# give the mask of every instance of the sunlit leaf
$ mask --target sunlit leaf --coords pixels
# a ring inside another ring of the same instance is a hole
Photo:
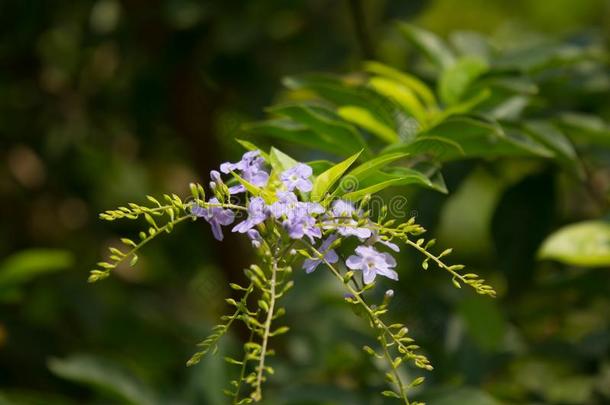
[[[338,109],[338,113],[342,118],[363,128],[384,141],[390,143],[398,141],[398,135],[392,128],[377,120],[368,110],[355,106],[343,106]]]
[[[384,154],[368,161],[358,166],[349,172],[349,175],[361,180],[365,178],[369,174],[397,160],[404,158],[409,155],[406,153],[387,153],[389,154]]]
[[[335,165],[322,173],[315,179],[311,194],[313,201],[319,200],[324,197],[325,194],[334,184],[343,175],[359,156],[361,152],[358,152],[345,160]]]
[[[404,111],[414,117],[419,123],[424,124],[427,122],[427,113],[413,91],[399,83],[390,79],[379,77],[374,77],[370,79],[369,84],[372,88],[380,94],[393,100],[402,107]]]
[[[365,71],[394,80],[409,89],[413,91],[428,108],[437,108],[437,102],[434,94],[426,84],[416,77],[375,61],[365,62],[364,67]]]
[[[335,76],[328,75],[310,74],[311,75],[292,76],[284,79],[284,84],[291,89],[308,89],[313,91],[321,98],[333,104],[337,107],[346,106],[356,106],[363,110],[365,110],[378,121],[387,126],[392,126],[394,122],[394,111],[397,108],[388,99],[378,94],[365,86],[364,80],[343,80]]]
[[[549,236],[543,243],[538,253],[539,259],[547,259],[556,260],[566,264],[585,267],[591,267],[610,266],[610,223],[599,220],[591,220],[578,223],[566,226],[558,230]]]
[[[274,169],[280,172],[284,171],[298,164],[296,160],[274,147],[272,147],[269,154],[269,162]]]

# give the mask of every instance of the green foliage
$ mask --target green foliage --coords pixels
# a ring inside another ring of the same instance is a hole
[[[538,254],[541,259],[549,259],[556,260],[571,265],[586,267],[606,267],[610,265],[610,224],[604,221],[587,221],[566,226],[556,231],[547,238],[542,245]]]
[[[409,210],[441,244],[454,247],[457,262],[486,275],[497,288],[497,300],[472,300],[466,291],[454,291],[441,274],[423,276],[409,251],[400,254],[401,276],[386,319],[407,324],[435,366],[435,373],[400,366],[404,381],[426,375],[425,383],[409,391],[413,398],[429,403],[606,404],[610,398],[610,360],[608,356],[608,273],[558,259],[535,261],[535,254],[554,229],[607,216],[610,136],[607,7],[604,0],[541,2],[518,0],[507,2],[440,0],[432,2],[361,2],[373,50],[359,72],[360,49],[345,5],[359,2],[303,2],[296,4],[261,1],[238,8],[226,1],[209,6],[191,1],[163,0],[140,7],[134,2],[97,0],[90,2],[54,2],[51,10],[42,2],[6,2],[0,7],[4,33],[0,37],[0,104],[3,169],[0,173],[2,261],[29,249],[61,249],[78,261],[52,273],[42,272],[2,288],[0,311],[0,402],[14,404],[71,404],[128,402],[112,390],[57,376],[44,367],[48,354],[84,352],[136,371],[150,392],[163,392],[161,403],[225,404],[221,390],[234,366],[224,364],[224,356],[234,357],[248,337],[235,321],[216,356],[206,357],[196,368],[184,368],[190,346],[209,332],[218,316],[234,313],[221,299],[229,293],[239,303],[240,293],[225,291],[225,279],[247,286],[240,277],[248,251],[228,238],[228,244],[213,244],[205,226],[178,227],[154,246],[142,247],[136,268],[128,268],[129,257],[113,271],[120,281],[83,289],[84,269],[100,255],[99,246],[113,245],[125,252],[118,233],[139,242],[137,227],[149,228],[145,220],[96,224],[92,214],[122,201],[140,202],[141,195],[169,191],[188,196],[188,182],[206,178],[210,168],[238,153],[232,137],[242,137],[252,150],[266,146],[261,135],[313,167],[316,176],[332,166],[334,161],[365,149],[353,168],[385,153],[408,153],[359,181],[359,190],[389,180],[407,168],[420,173],[420,184],[385,189],[383,197],[407,196]],[[391,371],[386,362],[360,356],[356,347],[366,343],[383,354],[372,330],[346,314],[339,286],[330,274],[308,277],[295,270],[296,289],[282,299],[291,332],[271,340],[279,354],[269,359],[276,372],[266,390],[265,404],[313,403],[363,405],[394,400],[377,396],[384,389],[379,372]],[[489,69],[469,83],[452,113],[440,96],[440,78],[448,73],[390,25],[393,19],[403,19],[434,32],[437,51],[450,53],[455,64],[466,57],[485,61]],[[338,104],[342,89],[319,85],[323,98],[303,86],[272,97],[280,76],[321,69],[339,74],[330,78],[363,91]],[[257,119],[270,98],[280,106],[307,107],[326,127],[305,126],[285,114],[252,125],[263,129],[240,133],[240,123]],[[355,105],[401,136],[392,145],[338,115],[336,106]],[[428,132],[448,111],[463,121],[439,136]],[[471,138],[466,123],[471,117],[487,127]],[[425,188],[442,185],[441,168],[450,195],[435,194]],[[369,290],[366,297],[376,304],[381,301],[378,290]],[[339,144],[334,138],[354,131],[357,135]],[[161,226],[168,219],[153,217]]]
[[[362,152],[358,152],[347,159],[333,166],[317,176],[313,184],[312,192],[312,200],[317,201],[322,200],[331,188],[343,175],[356,160]]]
[[[0,264],[0,289],[12,288],[29,281],[41,275],[48,273],[52,273],[70,268],[74,264],[74,259],[71,253],[63,250],[45,249],[31,249],[24,250],[5,259]]]
[[[301,101],[306,93],[310,99],[270,108],[269,111],[282,115],[282,126],[274,126],[275,119],[252,124],[244,128],[259,134],[344,156],[353,151],[345,151],[345,146],[361,147],[364,138],[366,152],[360,159],[369,158],[368,152],[382,155],[389,152],[409,153],[409,158],[400,165],[410,167],[422,160],[441,163],[474,158],[491,159],[514,157],[554,159],[570,170],[582,175],[580,163],[572,145],[573,134],[556,125],[553,119],[543,119],[538,115],[539,105],[554,102],[538,92],[547,75],[552,75],[558,66],[544,63],[534,70],[519,59],[510,59],[511,51],[482,52],[480,46],[464,46],[472,37],[459,37],[462,54],[459,58],[447,43],[433,34],[408,24],[399,24],[399,29],[436,67],[437,97],[429,85],[410,74],[378,62],[368,62],[363,65],[365,73],[340,77],[325,75],[308,75],[286,78],[285,83],[290,90],[287,96]],[[582,64],[597,58],[588,46],[573,47],[573,59]],[[312,119],[314,109],[333,117],[333,127],[321,125],[319,120]],[[560,46],[549,50],[549,58],[561,50]],[[522,65],[507,67],[508,60]],[[400,184],[399,179],[392,179],[387,184]],[[330,144],[332,138],[344,147]],[[534,104],[534,94],[538,99]]]
[[[63,378],[88,385],[101,392],[111,396],[126,403],[137,405],[150,405],[162,403],[154,392],[153,392],[136,377],[113,362],[109,360],[87,355],[77,355],[75,354],[63,359],[55,358],[51,358],[48,363],[49,369],[55,374]]]

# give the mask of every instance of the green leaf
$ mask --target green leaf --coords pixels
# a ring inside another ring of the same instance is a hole
[[[402,178],[397,177],[384,181],[380,182],[368,187],[355,191],[347,193],[341,196],[344,199],[352,201],[357,201],[363,198],[367,195],[372,195],[387,188],[391,186],[395,186],[408,184],[413,181],[406,177]]]
[[[535,121],[528,121],[524,123],[523,128],[533,138],[553,151],[558,159],[563,165],[568,167],[584,178],[584,171],[576,152],[569,138],[558,128],[548,121],[537,120]]]
[[[438,84],[438,91],[441,99],[445,104],[450,106],[458,103],[462,98],[472,83],[480,76],[488,70],[488,64],[482,59],[474,57],[465,57],[460,59],[453,65],[444,71],[441,75]]]
[[[491,58],[493,50],[489,39],[480,33],[472,31],[454,31],[449,35],[449,40],[454,49],[462,56],[475,56],[487,61]]]
[[[445,70],[452,66],[455,62],[455,58],[452,51],[449,48],[444,41],[434,34],[410,24],[403,23],[399,23],[398,27],[401,33],[416,47],[427,56],[429,60],[433,62],[441,71]]]
[[[308,165],[312,168],[314,176],[318,176],[321,173],[330,168],[334,165],[334,162],[333,162],[326,160],[315,160],[317,161],[312,161],[305,163]]]
[[[269,162],[273,169],[279,172],[284,171],[298,164],[296,160],[273,146],[270,151],[269,158]]]
[[[369,85],[378,93],[392,100],[402,107],[403,110],[408,114],[414,117],[420,124],[424,125],[427,121],[427,112],[413,91],[394,80],[381,77],[374,77],[369,80]]]
[[[365,71],[394,80],[409,89],[413,91],[428,108],[437,108],[437,103],[434,94],[426,84],[416,77],[414,76],[377,62],[371,61],[364,64]]]
[[[310,75],[284,78],[284,84],[291,89],[307,89],[312,91],[325,100],[326,100],[338,107],[349,105],[359,107],[365,110],[377,120],[388,126],[394,125],[394,113],[397,107],[387,99],[368,88],[364,86],[364,81],[352,80],[348,81],[331,75]]]
[[[556,260],[566,264],[584,267],[597,267],[610,266],[610,223],[599,220],[591,220],[569,225],[562,228],[550,235],[543,243],[538,253],[539,259],[547,259]]]
[[[252,195],[261,197],[266,201],[264,202],[270,203],[275,201],[275,197],[273,193],[267,190],[261,188],[247,181],[234,172],[231,172],[234,178],[248,190]]]
[[[488,89],[483,89],[470,98],[466,100],[459,103],[453,105],[447,108],[435,116],[433,121],[436,123],[440,123],[445,120],[455,115],[465,114],[469,113],[478,105],[487,99],[491,96],[491,91]]]
[[[419,135],[416,139],[429,137],[442,138],[455,142],[462,149],[463,153],[447,153],[440,155],[445,160],[476,157],[488,158],[510,156],[527,156],[554,157],[553,152],[535,140],[520,131],[511,128],[507,133],[495,121],[487,120],[481,117],[469,115],[451,117],[441,123]],[[410,151],[406,147],[399,150]]]
[[[387,153],[389,154],[384,154],[368,161],[358,166],[349,172],[349,176],[354,177],[360,181],[366,178],[366,176],[397,160],[407,157],[409,155],[406,153]]]
[[[53,358],[48,361],[48,366],[52,373],[62,378],[92,387],[99,391],[108,393],[121,400],[131,404],[140,404],[145,405],[161,403],[155,394],[138,379],[118,365],[105,359],[86,355],[72,355],[63,359]]]
[[[610,126],[603,120],[597,116],[572,113],[565,113],[560,115],[559,122],[569,136],[577,145],[610,147]]]
[[[427,174],[413,168],[393,167],[390,172],[384,172],[378,171],[369,175],[358,185],[362,186],[357,190],[346,193],[340,197],[354,201],[358,201],[368,194],[374,194],[387,188],[393,186],[416,185],[436,190],[443,193],[448,192],[441,174],[436,170]]]
[[[359,156],[361,152],[358,152],[345,160],[335,165],[322,173],[315,179],[311,194],[313,201],[317,201],[323,198],[333,185],[348,169]]]
[[[374,135],[388,143],[392,143],[398,141],[398,135],[392,128],[377,120],[375,116],[370,113],[370,111],[357,106],[343,106],[338,109],[338,113],[342,118],[363,128],[370,132]]]
[[[41,249],[29,249],[18,252],[5,259],[0,265],[0,287],[12,286],[27,282],[36,277],[43,274],[55,272],[66,269],[72,266],[74,261],[73,255],[69,252],[64,250],[50,249]]]
[[[359,150],[368,147],[357,129],[341,120],[336,116],[334,112],[323,107],[319,106],[300,104],[283,104],[285,105],[275,106],[268,109],[271,113],[288,117],[304,125],[316,133],[327,142],[334,145],[339,150],[347,154],[352,154]]]
[[[439,162],[451,160],[463,157],[466,155],[464,149],[457,142],[447,138],[427,135],[420,135],[413,142],[404,144],[394,144],[387,147],[383,152],[397,152],[399,151],[407,153],[413,156],[425,155]]]
[[[315,132],[301,124],[297,123],[290,119],[273,119],[259,122],[244,124],[243,129],[255,135],[262,135],[308,147],[309,148],[331,153],[340,156],[341,152],[335,145]]]

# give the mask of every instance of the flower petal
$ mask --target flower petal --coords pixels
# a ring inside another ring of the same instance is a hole
[[[347,258],[346,262],[346,266],[351,269],[361,269],[362,267],[362,257],[356,255],[352,255]]]

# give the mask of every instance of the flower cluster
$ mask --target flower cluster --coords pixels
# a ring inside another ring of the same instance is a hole
[[[358,153],[315,176],[312,167],[295,161],[289,156],[273,148],[268,155],[258,150],[248,151],[237,163],[226,162],[210,173],[210,188],[213,195],[206,198],[205,188],[199,184],[190,184],[192,200],[184,201],[177,195],[164,195],[161,201],[151,196],[147,197],[152,207],[133,203],[100,214],[102,219],[113,221],[118,219],[145,220],[148,226],[139,233],[139,241],[122,237],[122,248],[110,247],[108,261],[99,262],[88,279],[94,282],[105,278],[121,264],[136,265],[141,248],[159,235],[170,233],[176,225],[202,218],[210,224],[213,236],[218,240],[224,240],[223,227],[229,227],[232,232],[245,234],[259,254],[261,266],[254,264],[244,270],[248,285],[229,284],[231,288],[241,294],[241,299],[226,299],[235,310],[223,317],[187,363],[192,366],[208,353],[216,350],[219,341],[235,322],[242,322],[252,336],[243,346],[243,357],[239,359],[227,357],[228,362],[242,367],[239,376],[225,392],[233,398],[232,404],[246,404],[263,400],[262,386],[273,371],[266,358],[274,352],[270,345],[270,339],[289,330],[288,326],[276,326],[278,320],[285,312],[278,302],[294,284],[291,278],[292,268],[302,258],[301,267],[308,275],[323,265],[345,289],[344,299],[366,317],[373,328],[377,342],[376,350],[367,345],[363,348],[369,355],[385,359],[389,370],[385,377],[394,388],[381,394],[402,400],[405,405],[417,404],[408,400],[407,391],[421,383],[424,377],[418,377],[409,383],[403,382],[397,367],[406,361],[423,370],[431,370],[432,366],[409,335],[407,326],[386,318],[394,290],[387,290],[381,304],[370,305],[365,301],[366,291],[373,287],[377,276],[398,280],[397,262],[390,252],[400,252],[398,242],[423,254],[422,269],[427,270],[430,262],[450,274],[455,286],[470,285],[480,294],[494,296],[496,292],[474,273],[461,274],[462,265],[446,265],[442,258],[450,253],[450,248],[437,255],[430,252],[435,240],[426,241],[418,236],[425,231],[413,219],[397,224],[394,219],[386,219],[388,213],[385,204],[374,220],[370,214],[368,200],[371,188],[343,194],[340,181],[358,157]],[[374,172],[387,159],[382,157],[375,162],[369,161],[352,170],[351,175]]]
[[[361,271],[364,284],[371,284],[378,275],[398,281],[398,274],[392,269],[397,265],[390,253],[378,251],[377,244],[383,245],[395,251],[399,251],[398,245],[381,238],[374,232],[374,224],[356,220],[363,215],[351,202],[339,199],[334,201],[327,210],[320,203],[307,201],[308,194],[312,189],[312,167],[302,163],[297,163],[278,174],[279,182],[273,187],[272,200],[268,201],[259,196],[250,196],[245,206],[247,217],[232,227],[232,231],[247,234],[255,247],[260,247],[262,240],[258,228],[268,221],[273,221],[284,229],[288,237],[294,240],[303,240],[305,236],[308,242],[318,251],[324,253],[322,257],[309,258],[304,261],[303,267],[307,273],[311,273],[323,262],[334,264],[339,263],[339,256],[331,246],[341,238],[355,237],[362,243],[345,262],[348,268]],[[246,182],[258,187],[267,187],[271,177],[265,169],[266,162],[259,151],[249,151],[244,154],[241,160],[235,163],[228,162],[221,164],[220,171],[225,174],[234,173]],[[231,225],[238,216],[233,210],[220,207],[219,199],[224,197],[221,192],[208,200],[208,209],[193,203],[191,210],[193,215],[203,218],[210,223],[214,237],[219,240],[223,239],[222,226]],[[241,183],[231,186],[226,186],[218,171],[211,171],[212,190],[226,190],[230,196],[247,193],[247,188]]]

